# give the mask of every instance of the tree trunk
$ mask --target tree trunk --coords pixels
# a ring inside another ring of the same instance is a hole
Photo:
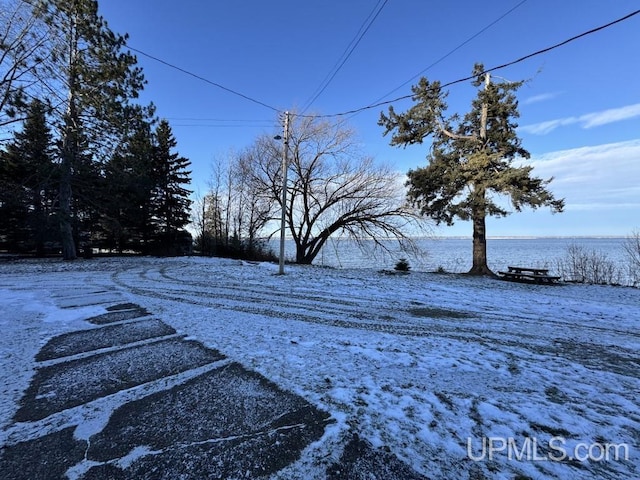
[[[59,189],[59,208],[62,251],[63,260],[75,260],[77,254],[74,240],[72,224],[72,210],[71,206],[72,198],[72,193],[71,180],[73,167],[76,158],[77,140],[76,130],[74,122],[75,107],[73,95],[70,94],[67,116],[65,120],[66,125],[63,136],[62,158],[61,165],[61,175]]]
[[[43,201],[41,193],[44,189],[38,183],[34,190],[33,204],[34,206],[34,217],[36,222],[34,230],[35,240],[35,253],[36,257],[40,258],[45,256],[45,251],[44,240],[46,236],[46,215],[44,214]]]
[[[64,158],[62,164],[63,173],[60,183],[60,226],[61,232],[62,254],[64,260],[74,260],[76,257],[76,251],[71,220],[71,199],[72,195],[71,186],[71,166],[68,158]]]
[[[481,215],[473,219],[473,264],[471,270],[467,273],[470,275],[495,275],[489,268],[487,264],[486,241],[486,237],[485,216]]]
[[[76,251],[71,220],[72,214],[71,202],[72,198],[71,180],[73,167],[76,163],[78,114],[76,107],[77,81],[76,68],[76,59],[78,51],[78,44],[76,18],[71,16],[70,21],[69,51],[68,80],[69,88],[63,134],[62,146],[61,176],[59,190],[59,205],[62,253],[64,260],[74,260],[76,256]]]
[[[495,275],[489,268],[487,264],[486,222],[486,214],[484,202],[485,194],[484,189],[476,187],[476,197],[474,204],[472,216],[473,228],[473,262],[471,270],[467,273],[470,275]]]
[[[307,254],[307,250],[304,245],[300,244],[296,245],[296,263],[299,264],[303,264],[310,265],[314,259]]]
[[[471,270],[467,273],[470,275],[495,275],[489,268],[487,264],[486,235],[486,222],[485,187],[476,183],[474,186],[474,193],[472,218],[473,224],[473,262]],[[480,138],[483,147],[485,146],[487,138],[488,105],[483,103],[481,113]],[[485,90],[490,86],[490,73],[485,73]]]
[[[294,238],[295,243],[296,241],[296,263],[311,265],[329,238],[332,233],[325,230],[320,235],[309,242],[305,243],[301,240]]]

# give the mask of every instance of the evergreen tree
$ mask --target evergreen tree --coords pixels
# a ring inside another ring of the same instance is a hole
[[[187,170],[191,162],[173,151],[177,144],[169,124],[166,120],[161,120],[155,132],[155,141],[153,157],[153,177],[154,187],[152,193],[152,210],[156,239],[161,252],[166,253],[172,253],[176,251],[180,237],[179,233],[190,221],[190,210],[191,201],[189,197],[190,191],[182,186],[190,183],[190,176],[191,172]]]
[[[99,14],[97,0],[41,0],[34,2],[36,10],[47,25],[54,27],[57,33],[50,43],[49,70],[52,74],[48,81],[49,91],[57,93],[56,102],[64,106],[58,113],[60,122],[60,145],[61,169],[59,194],[60,202],[60,225],[64,259],[73,259],[77,255],[73,232],[73,211],[72,178],[84,153],[84,141],[94,158],[103,151],[110,138],[114,138],[123,124],[130,99],[135,98],[144,83],[141,70],[135,67],[136,58],[128,52],[122,53],[127,37],[114,34]]]
[[[525,205],[534,208],[549,206],[553,211],[561,212],[565,201],[556,199],[546,187],[551,181],[531,176],[532,166],[513,166],[516,157],[529,158],[531,154],[523,148],[517,135],[515,119],[519,117],[518,106],[514,93],[523,82],[493,83],[481,64],[476,64],[473,72],[474,80],[473,85],[479,89],[470,111],[461,119],[456,115],[445,119],[444,112],[448,109],[445,100],[447,94],[442,91],[439,82],[430,82],[424,78],[412,88],[416,104],[405,113],[397,114],[391,106],[388,116],[381,114],[379,124],[385,127],[385,135],[393,131],[390,145],[401,146],[423,143],[428,137],[432,137],[432,147],[427,157],[429,165],[408,172],[409,199],[421,209],[422,214],[432,217],[438,223],[453,224],[455,219],[471,220],[473,224],[473,264],[469,274],[492,274],[487,264],[485,220],[487,216],[506,217],[510,212],[494,201],[493,194],[509,197],[515,210],[520,212]]]
[[[152,236],[151,205],[151,195],[153,188],[153,160],[154,152],[152,124],[148,117],[149,112],[142,109],[133,110],[123,140],[122,145],[105,165],[105,179],[103,191],[103,208],[100,222],[102,243],[105,247],[121,252],[125,249],[137,251],[144,251]]]
[[[0,199],[3,220],[0,227],[10,249],[18,251],[33,251],[40,256],[45,253],[44,245],[50,234],[51,219],[54,199],[53,183],[54,173],[52,146],[52,138],[46,117],[46,108],[42,102],[34,100],[29,107],[23,129],[14,133],[14,140],[9,144],[0,161],[1,182]]]

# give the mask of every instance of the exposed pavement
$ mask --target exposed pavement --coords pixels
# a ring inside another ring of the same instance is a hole
[[[83,479],[206,479],[267,478],[296,461],[306,447],[322,438],[326,427],[334,421],[329,413],[318,409],[299,396],[283,390],[263,376],[246,368],[219,352],[177,333],[173,328],[137,304],[115,302],[109,292],[94,291],[80,295],[69,293],[58,296],[57,304],[64,308],[103,304],[108,313],[86,319],[88,328],[54,337],[40,349],[34,360],[36,371],[15,415],[13,424],[6,428],[0,458],[1,477],[8,480]],[[324,479],[413,479],[423,478],[388,452],[372,447],[355,435],[346,444],[339,460],[328,467]]]

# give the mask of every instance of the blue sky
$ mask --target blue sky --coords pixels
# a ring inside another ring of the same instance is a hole
[[[169,119],[178,142],[178,152],[192,161],[193,189],[205,193],[213,159],[245,148],[261,133],[281,133],[275,110],[297,110],[306,104],[333,68],[370,14],[382,5],[383,0],[270,1],[250,0],[239,2],[192,0],[101,0],[100,11],[115,33],[128,33],[130,46],[272,107],[255,103],[138,54],[148,82],[141,101],[156,103],[158,116]],[[528,80],[518,93],[520,108],[519,131],[538,176],[556,178],[550,187],[557,196],[566,198],[566,212],[553,216],[547,210],[530,211],[488,221],[488,234],[494,236],[543,235],[627,235],[640,227],[640,14],[628,20],[554,50],[496,72],[494,76],[512,80]],[[307,113],[334,114],[407,95],[420,74],[444,83],[468,76],[476,61],[493,68],[620,18],[638,9],[638,2],[630,0],[514,0],[439,2],[420,0],[388,0],[357,47]],[[361,139],[364,152],[402,172],[424,165],[428,146],[393,148],[377,122],[382,106],[348,117]],[[467,113],[475,91],[468,83],[449,87],[449,113]],[[462,222],[453,227],[436,229],[437,235],[471,235],[471,224]],[[393,103],[396,111],[405,111],[412,103],[408,100]]]

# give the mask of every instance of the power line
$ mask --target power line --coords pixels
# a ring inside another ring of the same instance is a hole
[[[198,123],[192,124],[188,123],[184,124],[180,123],[175,123],[177,124],[172,124],[172,127],[192,127],[215,128],[269,128],[274,126],[273,123],[260,125],[258,124],[214,124]]]
[[[191,127],[214,128],[270,128],[274,127],[274,123],[273,119],[266,120],[264,119],[235,119],[213,118],[176,117],[162,117],[168,120],[177,121],[171,126],[178,127]],[[197,123],[181,123],[183,122],[199,122]]]
[[[529,0],[523,0],[495,20],[483,28],[463,42],[435,61],[406,81],[397,87],[387,93],[374,102],[377,102],[382,100],[413,81],[418,77],[423,75],[427,71],[444,60],[489,29]]]
[[[485,70],[478,75],[480,75],[502,69],[522,62],[528,59],[542,54],[558,48],[583,37],[597,32],[622,22],[640,13],[640,9],[633,12],[606,24],[579,34],[561,42],[511,61]],[[376,103],[363,107],[339,113],[322,115],[298,115],[298,116],[310,118],[330,118],[352,114],[390,104],[413,97],[414,94],[406,95],[390,100]],[[467,82],[478,77],[473,75],[467,77],[452,81],[441,85],[441,87],[446,87],[460,83]]]
[[[127,44],[128,48],[135,52],[165,65],[176,70],[212,85],[235,95],[257,104],[263,106],[276,112],[280,112],[280,110],[263,102],[260,101],[210,80],[194,73],[151,55],[133,47]]]
[[[622,22],[640,13],[640,10],[636,10],[620,18],[608,23],[574,36],[561,42],[537,51],[514,60],[485,70],[480,75],[502,69],[522,62],[528,59],[551,51],[581,38],[605,29]],[[257,104],[263,106],[280,114],[284,112],[272,106],[207,79],[135,48],[128,46],[131,50],[181,72]],[[334,114],[315,115],[291,114],[293,116],[309,118],[330,118],[348,115],[390,104],[413,97],[413,94],[398,97],[391,100],[378,102],[362,107]],[[446,87],[472,80],[477,76],[468,76],[441,85],[441,87]]]
[[[301,110],[303,114],[326,89],[349,58],[364,36],[368,31],[386,5],[389,0],[379,0],[378,2],[360,27],[358,31],[336,63],[322,81],[316,90],[316,94],[312,94],[312,98],[305,103],[305,107]]]
[[[185,121],[197,121],[224,122],[228,122],[233,123],[237,122],[260,123],[273,123],[273,119],[264,119],[260,120],[254,119],[232,119],[210,118],[204,118],[182,117],[163,117],[168,120]]]

